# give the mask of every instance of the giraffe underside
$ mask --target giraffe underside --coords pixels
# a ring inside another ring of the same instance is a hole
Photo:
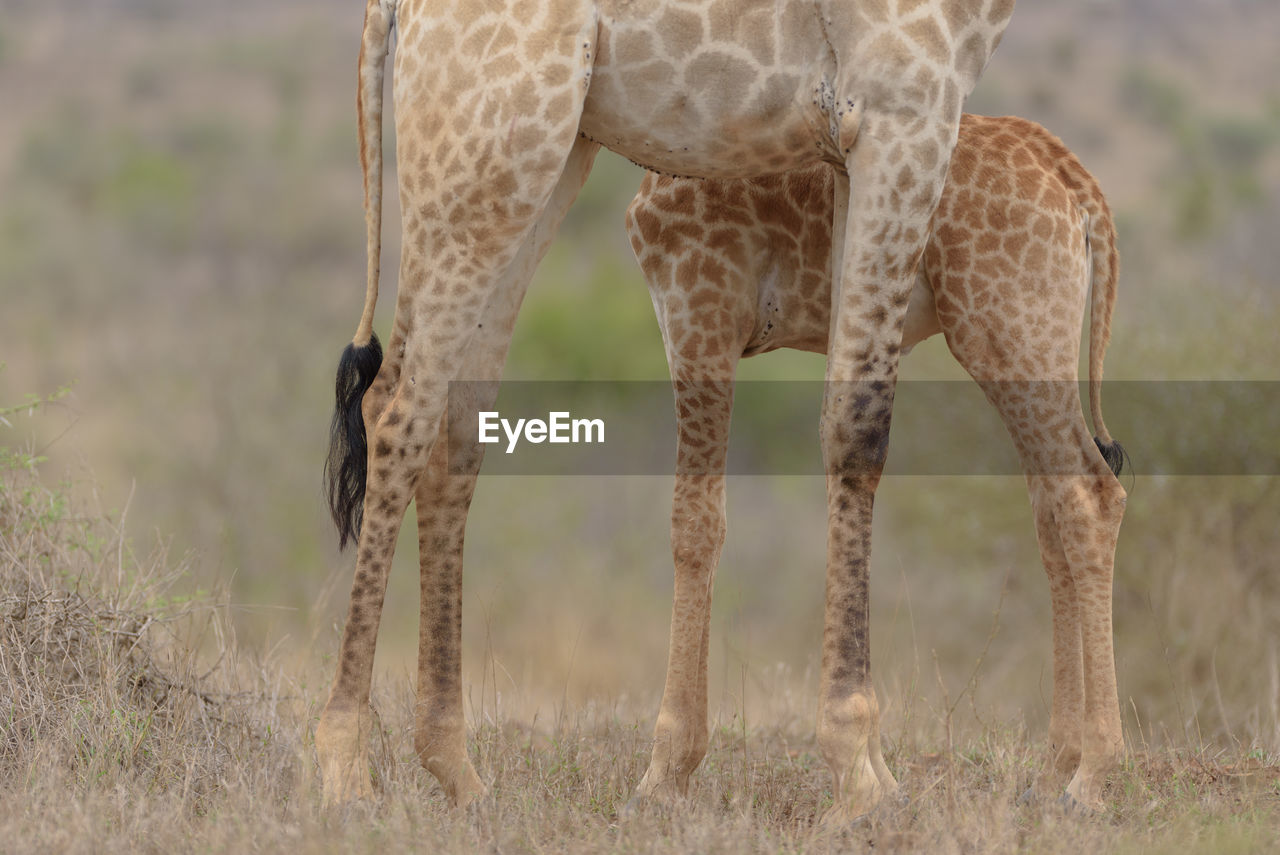
[[[825,38],[817,3],[750,0],[732,3],[674,4],[635,4],[601,1],[591,81],[579,126],[587,137],[647,168],[670,175],[714,177],[781,173],[825,160],[843,162],[833,136],[836,58]]]

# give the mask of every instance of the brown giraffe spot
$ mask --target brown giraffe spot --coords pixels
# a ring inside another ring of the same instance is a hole
[[[955,67],[969,80],[976,81],[991,54],[991,47],[986,37],[979,32],[975,32],[965,39],[956,51],[955,56]]]
[[[657,23],[657,30],[667,54],[674,59],[680,59],[690,54],[704,42],[703,24],[700,16],[695,13],[668,7]]]
[[[951,43],[950,38],[943,34],[937,23],[932,17],[919,19],[907,25],[903,29],[904,33],[924,49],[931,60],[940,65],[946,63],[950,60]],[[904,0],[899,0],[899,14],[904,16],[908,13],[901,8]]]
[[[620,33],[614,41],[613,50],[617,63],[624,65],[638,65],[651,59],[654,54],[653,36],[650,32],[643,30],[627,30]]]

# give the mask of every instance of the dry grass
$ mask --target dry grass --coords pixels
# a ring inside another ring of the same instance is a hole
[[[843,850],[959,852],[1258,851],[1280,834],[1280,766],[1261,752],[1150,748],[1130,734],[1133,753],[1112,778],[1105,816],[1065,816],[1053,806],[1016,805],[1039,763],[1038,736],[992,719],[948,748],[949,710],[905,710],[901,732],[888,734],[888,758],[910,799],[851,829],[829,829],[817,822],[830,803],[829,779],[798,693],[779,690],[764,720],[749,723],[736,715],[719,725],[686,803],[619,815],[646,760],[653,700],[562,708],[552,720],[517,720],[501,713],[496,698],[473,703],[472,754],[491,794],[468,812],[449,810],[437,785],[416,763],[411,746],[412,688],[404,679],[380,687],[371,762],[383,795],[338,817],[320,814],[310,736],[324,683],[289,678],[239,646],[215,597],[182,600],[170,594],[182,568],[170,569],[163,550],[140,560],[130,552],[119,521],[71,512],[61,494],[42,485],[34,465],[9,455],[0,485],[0,604],[4,634],[0,654],[0,836],[6,851],[289,851],[708,852]]]

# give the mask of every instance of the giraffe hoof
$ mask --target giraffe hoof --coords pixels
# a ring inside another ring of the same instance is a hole
[[[315,732],[315,746],[322,784],[322,809],[330,810],[373,798],[374,792],[367,752],[372,717],[370,708],[365,706],[364,710],[346,711],[325,710]]]
[[[1101,807],[1092,807],[1079,800],[1067,790],[1060,796],[1056,803],[1065,815],[1087,819],[1099,816],[1101,812]]]
[[[904,811],[910,807],[912,802],[910,797],[901,787],[895,791],[890,793],[886,796],[885,803],[896,813]]]
[[[677,799],[656,797],[636,792],[617,811],[617,817],[621,820],[631,820],[644,815],[668,816],[677,808]]]
[[[634,794],[617,810],[617,817],[621,820],[630,820],[635,818],[641,814],[648,805],[648,804],[640,795]]]
[[[471,764],[467,762],[460,780],[452,794],[452,802],[457,808],[465,810],[475,807],[488,793],[488,789],[478,776]]]
[[[682,800],[683,796],[676,785],[672,783],[655,786],[646,786],[646,779],[642,779],[635,792],[618,811],[619,818],[633,818],[647,812],[669,812],[675,809]]]
[[[832,807],[823,815],[819,821],[820,826],[825,830],[832,831],[854,831],[870,826],[871,816],[874,811],[868,811],[855,814],[847,808],[838,805]]]
[[[367,770],[356,765],[346,770],[331,770],[327,773],[322,772],[322,810],[329,811],[337,810],[345,811],[357,804],[371,801],[375,794],[371,779]]]
[[[464,810],[488,794],[488,788],[479,776],[467,755],[463,735],[458,731],[456,738],[428,741],[419,735],[417,751],[421,765],[439,782],[451,806]]]
[[[820,819],[820,824],[825,828],[852,830],[869,826],[873,818],[882,821],[895,817],[906,811],[912,803],[910,797],[902,787],[896,785],[892,790],[884,793],[876,804],[865,810],[860,811],[843,806],[834,806]]]

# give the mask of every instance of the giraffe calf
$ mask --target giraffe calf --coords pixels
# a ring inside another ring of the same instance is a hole
[[[910,299],[901,341],[903,350],[941,331],[954,357],[981,386],[1014,440],[1026,477],[1053,605],[1054,691],[1049,731],[1050,759],[1036,789],[1056,788],[1070,775],[1064,801],[1098,809],[1105,778],[1123,751],[1112,642],[1111,594],[1114,553],[1126,495],[1117,479],[1122,451],[1105,430],[1100,403],[1102,368],[1116,292],[1118,264],[1112,215],[1096,181],[1057,137],[1027,119],[965,116]],[[647,281],[661,328],[675,391],[678,422],[678,466],[672,518],[675,594],[668,673],[650,765],[638,790],[640,797],[683,792],[707,748],[707,652],[712,581],[725,535],[725,462],[736,365],[741,358],[785,347],[825,353],[833,330],[831,261],[835,172],[826,165],[752,180],[700,180],[648,175],[627,212],[627,230]],[[1083,422],[1078,384],[1081,316],[1090,307],[1089,397],[1096,440]],[[872,732],[866,782],[836,782],[839,787],[894,786]]]

